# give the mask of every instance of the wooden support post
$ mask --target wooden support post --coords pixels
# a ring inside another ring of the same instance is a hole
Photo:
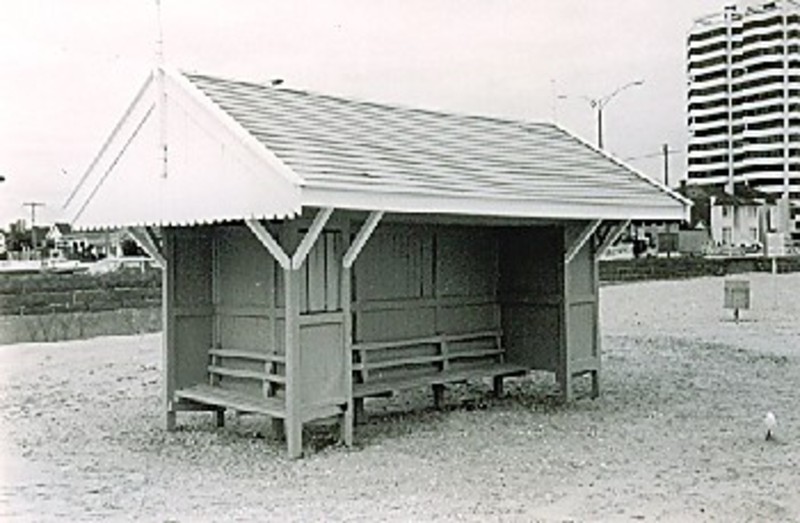
[[[596,400],[600,395],[600,374],[602,366],[602,338],[600,326],[599,263],[600,257],[605,251],[609,247],[614,243],[619,236],[629,225],[630,221],[624,221],[616,225],[607,235],[597,248],[593,254],[593,262],[592,266],[593,274],[593,291],[594,295],[593,322],[593,326],[595,335],[594,340],[594,352],[596,364],[596,368],[591,372],[591,398]]]
[[[595,221],[585,228],[576,240],[565,251],[564,259],[561,265],[561,291],[563,298],[560,309],[560,340],[556,374],[562,401],[566,403],[572,401],[572,374],[570,368],[570,356],[569,352],[570,342],[570,328],[569,324],[570,310],[570,262],[584,244],[590,239],[600,222]],[[563,241],[567,246],[567,229],[566,226],[563,230]]]
[[[591,378],[592,382],[591,387],[591,399],[597,399],[600,395],[600,369],[591,371]]]
[[[163,325],[162,338],[162,372],[163,394],[162,399],[165,411],[165,427],[168,432],[174,430],[176,425],[176,410],[173,404],[176,385],[176,374],[177,368],[175,338],[175,276],[174,233],[172,229],[165,228],[163,234],[165,264],[162,273],[162,321]]]
[[[343,338],[342,342],[344,363],[344,387],[346,403],[344,412],[341,421],[341,439],[347,448],[352,446],[354,441],[355,409],[353,397],[353,363],[352,342],[353,338],[352,331],[351,288],[352,268],[342,266],[340,296],[343,319]],[[344,237],[349,241],[349,226],[345,225],[343,232]]]
[[[290,458],[298,458],[302,456],[301,385],[301,375],[299,313],[299,272],[287,268],[284,272],[285,292],[285,320],[286,382],[285,391],[286,413],[284,424],[286,435],[288,454]]]
[[[279,418],[271,418],[271,427],[272,433],[276,440],[281,441],[286,440],[286,434],[284,420]]]
[[[444,384],[434,384],[432,386],[434,402],[434,407],[437,409],[441,409],[443,404],[445,388]]]
[[[354,424],[361,424],[365,422],[364,398],[354,398],[353,402],[354,406],[354,413],[353,411],[354,419]]]
[[[504,376],[495,376],[493,379],[493,393],[496,398],[501,398],[504,394]]]

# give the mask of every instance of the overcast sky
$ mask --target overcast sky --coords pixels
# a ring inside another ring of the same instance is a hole
[[[161,0],[167,62],[180,69],[258,81],[282,78],[287,86],[363,99],[460,112],[538,121],[554,120],[592,143],[596,141],[594,112],[582,97],[600,97],[629,82],[642,79],[645,85],[624,91],[605,108],[605,148],[622,158],[653,156],[629,162],[647,174],[663,180],[662,159],[656,155],[664,142],[679,152],[669,157],[673,184],[685,172],[685,38],[694,18],[720,9],[727,2],[703,0],[382,0],[274,1],[268,0]],[[44,202],[36,221],[51,222],[58,218],[62,203],[95,154],[152,66],[157,23],[155,0],[0,0],[0,173],[7,178],[0,186],[0,227],[5,228],[10,220],[30,216],[23,202]]]

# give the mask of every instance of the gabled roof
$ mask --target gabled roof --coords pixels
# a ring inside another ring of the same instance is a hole
[[[61,235],[68,234],[72,232],[72,228],[70,224],[66,223],[54,223],[51,228],[50,232],[56,232]]]
[[[328,207],[412,213],[447,213],[568,219],[685,219],[690,205],[688,200],[604,154],[557,126],[397,107],[207,76],[169,72],[166,76],[166,133],[168,146],[167,177],[163,178],[158,160],[158,140],[144,135],[160,132],[153,116],[154,82],[148,82],[121,122],[129,131],[117,133],[117,147],[105,147],[70,202],[76,224],[94,226],[149,224],[199,223],[253,217],[276,218],[293,216],[306,207]],[[141,156],[123,165],[125,156]]]

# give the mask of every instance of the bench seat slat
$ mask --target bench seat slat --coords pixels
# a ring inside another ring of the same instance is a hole
[[[490,338],[497,338],[501,336],[501,331],[495,330],[491,330],[487,331],[481,331],[461,334],[447,335],[442,336],[443,339],[449,342],[454,342],[485,339]]]
[[[404,340],[381,342],[370,342],[354,344],[352,346],[352,351],[368,351],[401,348],[410,347],[420,345],[427,345],[438,344],[441,340],[441,336],[430,337]]]
[[[365,369],[369,371],[397,367],[440,362],[444,359],[442,355],[431,355],[429,356],[421,356],[401,358],[381,360],[382,361],[369,361],[365,363],[357,364],[361,371]]]
[[[455,359],[478,358],[492,356],[497,356],[501,355],[505,353],[505,351],[501,349],[484,349],[480,350],[462,351],[450,352],[447,358],[451,360]]]
[[[457,370],[409,378],[397,378],[354,384],[354,397],[359,398],[378,395],[385,393],[432,385],[443,385],[449,383],[456,383],[481,378],[524,375],[528,371],[527,367],[511,364],[493,364],[462,370]]]
[[[211,374],[247,379],[254,379],[282,384],[286,381],[284,376],[258,371],[243,369],[235,369],[218,366],[209,366],[207,371]]]
[[[281,354],[250,351],[234,349],[223,349],[213,348],[209,350],[209,355],[225,358],[248,359],[265,362],[285,363],[285,356]]]
[[[285,407],[283,399],[272,397],[267,398],[259,397],[203,384],[176,391],[175,396],[180,399],[189,400],[197,403],[235,409],[244,412],[251,412],[264,414],[274,417],[285,418]]]

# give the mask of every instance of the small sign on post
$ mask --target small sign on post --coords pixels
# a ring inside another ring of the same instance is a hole
[[[746,280],[726,280],[724,291],[724,308],[734,310],[734,318],[738,323],[740,315],[740,310],[746,309],[750,309],[750,282]]]

